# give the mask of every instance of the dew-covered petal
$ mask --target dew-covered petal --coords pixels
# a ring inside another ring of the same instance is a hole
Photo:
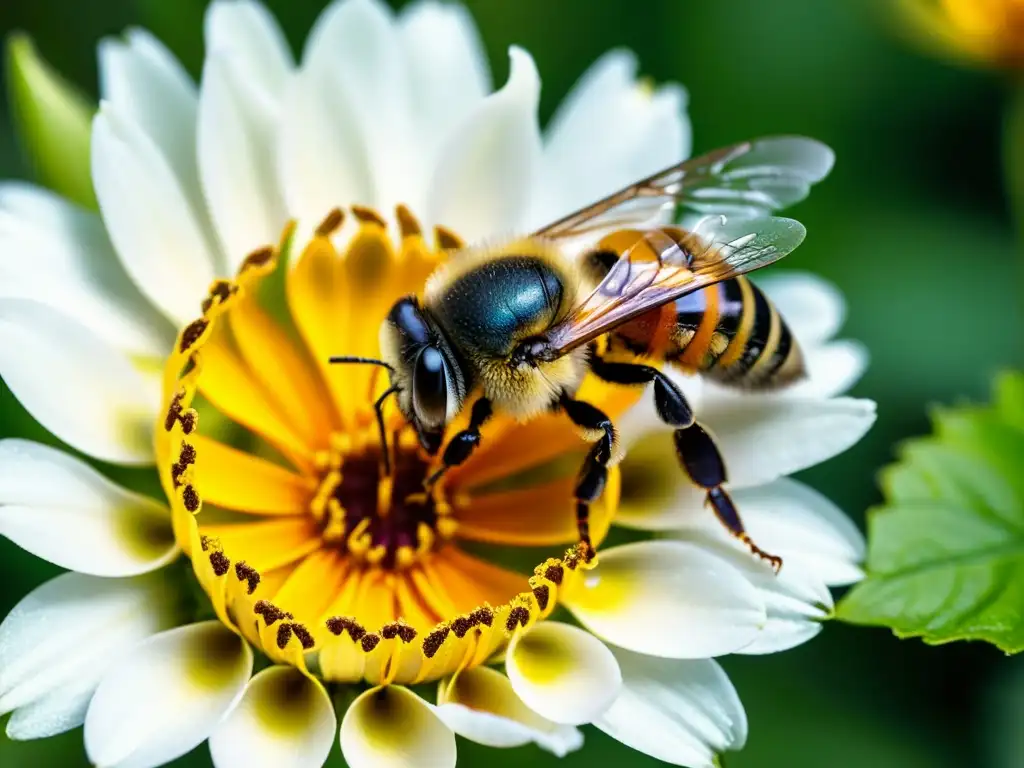
[[[469,241],[514,234],[523,223],[538,177],[541,159],[541,144],[537,115],[540,81],[534,61],[526,51],[513,46],[510,50],[510,76],[505,86],[479,103],[452,132],[441,148],[438,162],[430,181],[427,220],[453,229]]]
[[[820,344],[834,337],[845,320],[846,306],[844,297],[836,286],[813,273],[792,271],[755,278],[756,283],[772,301],[800,343],[806,347]]]
[[[397,686],[370,689],[362,694],[350,705],[343,718],[340,730],[341,751],[349,768],[415,768],[424,764],[424,756],[429,756],[431,766],[442,768],[456,765],[456,743],[454,733],[438,716],[431,706],[406,688]]]
[[[747,578],[726,560],[690,543],[663,541],[647,541],[614,547],[600,552],[598,567],[588,575],[580,586],[563,595],[563,602],[583,625],[608,642],[633,651],[666,658],[706,658],[734,652],[752,642],[766,620],[764,601]]]
[[[826,585],[839,586],[854,583],[863,577],[862,565],[866,548],[864,536],[850,518],[831,500],[803,483],[786,478],[781,478],[767,485],[738,490],[733,497],[748,532],[758,546],[783,558],[785,571],[793,566],[810,572]],[[698,533],[706,535],[743,553],[747,552],[743,544],[735,540],[708,510],[681,505],[662,517],[664,524],[659,530],[676,530],[676,535],[684,538]]]
[[[683,160],[690,153],[691,135],[689,121],[685,114],[687,95],[679,85],[665,85],[657,89],[636,80],[637,62],[634,53],[623,50],[613,50],[598,59],[581,78],[557,111],[545,135],[544,162],[544,187],[539,196],[532,223],[540,226],[580,208],[637,180]]]
[[[468,10],[460,5],[429,0],[419,0],[403,9],[399,17],[399,32],[407,61],[417,128],[428,154],[432,152],[451,129],[491,91],[491,79],[487,59],[474,21]]]
[[[84,735],[86,751],[92,763],[113,768],[139,768],[161,765],[189,752],[208,737],[239,700],[252,671],[253,653],[247,644],[217,621],[206,621],[166,631],[152,637],[123,657],[115,668],[102,679],[86,714]]]
[[[97,458],[115,463],[144,464],[153,462],[152,432],[159,401],[158,382],[140,374],[124,354],[69,317],[46,305],[29,299],[0,299],[0,376],[29,413],[53,434],[73,447]]]
[[[36,556],[68,569],[100,576],[132,576],[159,568],[178,555],[169,510],[152,499],[126,490],[114,484],[83,462],[57,449],[21,439],[0,440],[0,534]]]
[[[144,639],[175,625],[180,613],[180,598],[163,572],[125,579],[112,579],[67,572],[39,586],[20,601],[0,624],[0,714],[15,710],[8,725],[8,734],[15,739],[41,738],[79,726],[84,721],[86,706],[102,676],[121,661],[125,653]]]
[[[713,768],[716,755],[724,751],[742,749],[747,737],[747,718],[735,689],[720,666],[712,660],[665,660],[642,655],[619,649],[613,649],[623,674],[623,689],[611,708],[595,721],[595,726],[622,743],[645,754],[668,763],[693,768]]]
[[[142,292],[175,323],[181,325],[194,319],[198,313],[200,301],[219,267],[219,258],[192,203],[188,192],[174,173],[174,168],[150,135],[118,107],[104,101],[93,124],[92,147],[92,173],[100,208],[111,239],[128,273]]]
[[[479,666],[460,672],[453,680],[443,680],[439,685],[437,714],[457,734],[477,743],[496,748],[507,748],[521,746],[532,742],[560,757],[581,747],[583,743],[583,736],[575,727],[557,724],[540,716],[524,704],[515,692],[508,678],[490,667]]]
[[[214,765],[218,768],[319,768],[325,763],[334,741],[337,724],[331,699],[320,683],[291,667],[272,666],[256,674],[249,682],[240,702],[210,736],[209,745]]]
[[[75,205],[50,191],[22,182],[0,182],[0,294],[4,297],[30,298],[65,311],[106,342],[131,354],[147,357],[163,357],[173,342],[174,329],[140,293],[119,262],[99,216]]]
[[[874,401],[843,397],[826,400],[808,397],[790,397],[772,394],[739,396],[708,384],[698,418],[713,436],[725,460],[730,487],[737,488],[762,484],[821,463],[849,449],[863,437],[875,421],[876,407]]]
[[[506,671],[514,691],[531,710],[553,722],[568,725],[578,725],[591,722],[610,706],[621,689],[621,675],[615,658],[605,645],[590,633],[571,625],[545,620],[515,636],[510,643],[506,656]]]

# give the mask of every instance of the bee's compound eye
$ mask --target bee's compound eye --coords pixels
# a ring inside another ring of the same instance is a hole
[[[444,424],[447,412],[448,394],[448,383],[443,356],[435,347],[425,346],[416,359],[413,375],[413,406],[417,417],[423,425],[436,427]]]

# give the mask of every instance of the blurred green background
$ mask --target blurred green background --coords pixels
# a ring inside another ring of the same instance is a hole
[[[477,0],[467,3],[481,27],[498,84],[507,75],[506,47],[517,42],[533,52],[544,80],[542,108],[545,117],[594,58],[610,47],[626,46],[638,51],[644,71],[658,80],[678,80],[689,89],[696,151],[772,132],[802,133],[823,139],[837,150],[835,174],[796,213],[809,227],[808,241],[785,266],[812,269],[835,281],[847,295],[851,312],[843,335],[862,339],[871,350],[872,366],[853,394],[877,399],[880,419],[871,434],[852,451],[805,475],[862,524],[864,510],[879,500],[875,477],[902,438],[926,431],[928,404],[987,398],[989,379],[999,368],[1022,364],[1022,256],[1004,199],[1000,163],[1001,126],[1009,89],[992,74],[964,71],[910,51],[885,26],[885,3],[860,0],[721,0],[701,3],[676,0]],[[893,639],[887,632],[833,625],[812,643],[789,653],[724,661],[747,707],[751,725],[748,748],[727,758],[728,767],[812,768],[981,766],[987,768],[1024,767],[1024,664],[979,644],[934,648]],[[49,61],[93,96],[96,92],[95,42],[130,25],[146,25],[164,39],[196,75],[201,62],[203,0],[7,0],[0,4],[0,32],[26,29]],[[532,748],[500,753],[460,742],[460,765],[484,765],[644,766],[656,764],[589,729],[587,749],[560,763]],[[86,765],[79,730],[48,742],[15,744],[0,738],[0,767]],[[3,541],[0,545],[0,616],[56,570]],[[267,0],[297,50],[323,4],[318,0]],[[43,437],[6,390],[0,388],[0,436]],[[28,174],[11,135],[5,105],[0,104],[0,178]],[[205,746],[179,764],[209,765]]]

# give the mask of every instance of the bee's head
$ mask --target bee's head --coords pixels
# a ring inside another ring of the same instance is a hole
[[[414,297],[400,299],[392,308],[381,326],[379,342],[383,360],[391,366],[391,383],[398,387],[398,405],[404,416],[415,427],[423,448],[432,454],[438,452],[446,424],[461,410],[466,393],[465,376],[444,336]]]

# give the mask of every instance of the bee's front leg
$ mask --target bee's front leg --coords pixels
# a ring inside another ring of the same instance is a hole
[[[491,402],[487,398],[481,397],[474,403],[467,428],[455,434],[448,443],[442,457],[442,465],[424,481],[424,485],[428,490],[451,468],[465,462],[479,444],[481,440],[480,428],[493,416],[493,408]]]
[[[607,478],[607,466],[611,459],[616,439],[615,429],[609,417],[596,407],[583,401],[573,399],[564,393],[559,401],[559,406],[576,425],[586,430],[600,433],[587,455],[579,474],[575,488],[576,508],[576,518],[580,541],[588,547],[592,548],[589,527],[589,507],[603,492]]]
[[[709,433],[697,422],[684,394],[675,383],[659,370],[642,364],[609,362],[595,356],[592,360],[591,369],[599,378],[611,383],[640,385],[653,382],[656,409],[660,419],[674,429],[674,441],[678,460],[691,481],[705,491],[707,500],[718,518],[731,534],[745,544],[753,554],[768,562],[777,573],[782,565],[782,559],[764,551],[753,542],[744,527],[734,503],[723,487],[728,478],[723,457]]]

